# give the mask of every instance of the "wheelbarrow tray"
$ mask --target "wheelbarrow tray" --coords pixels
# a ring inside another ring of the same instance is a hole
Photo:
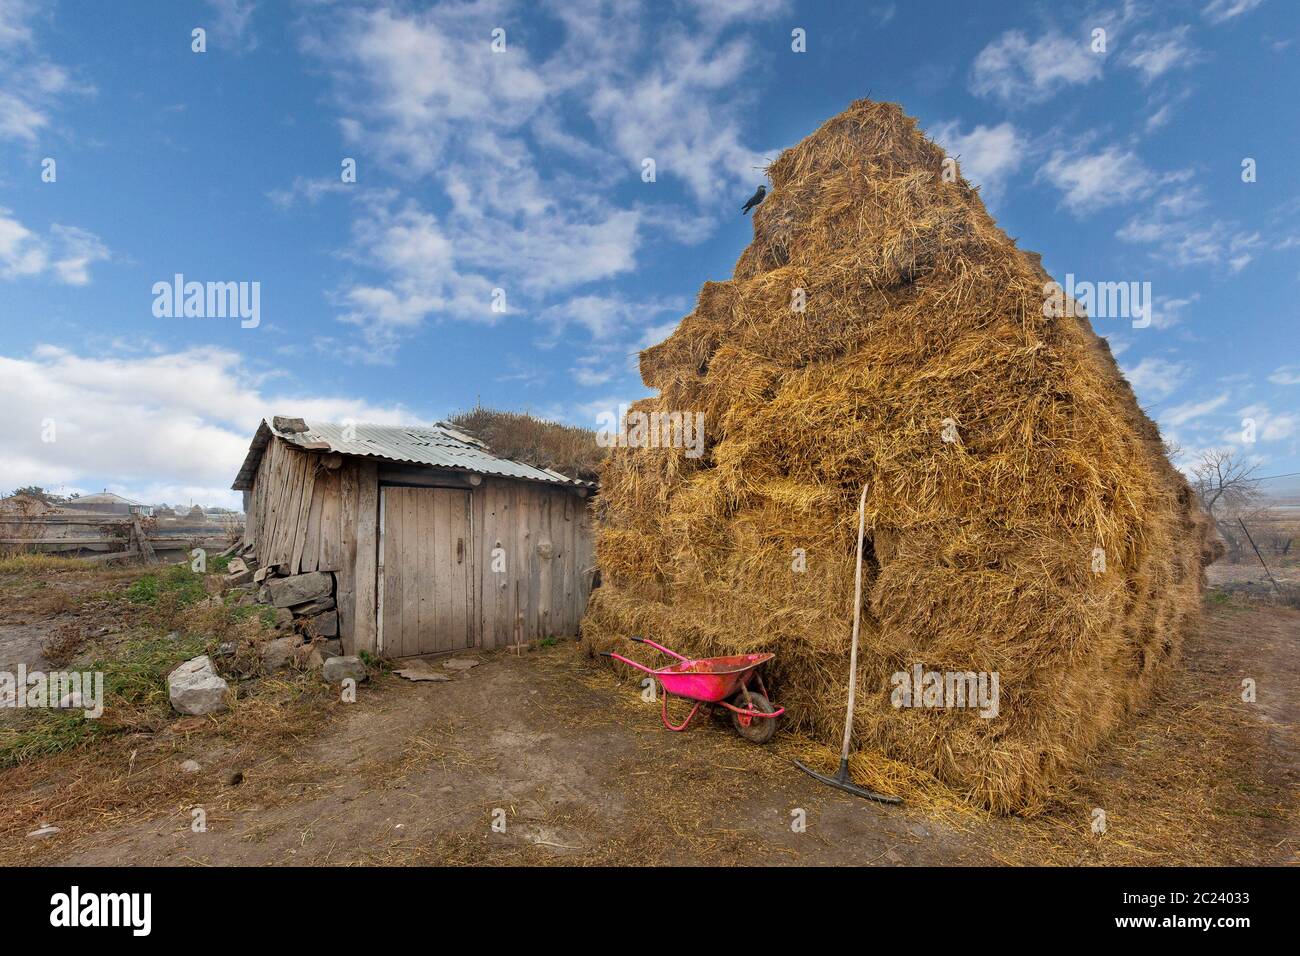
[[[770,653],[760,653],[684,661],[652,672],[668,693],[693,700],[714,703],[725,701],[737,693],[750,672],[776,655]]]

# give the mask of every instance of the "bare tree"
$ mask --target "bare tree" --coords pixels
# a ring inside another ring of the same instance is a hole
[[[1228,546],[1230,556],[1235,560],[1241,556],[1244,544],[1236,522],[1238,518],[1243,519],[1253,512],[1260,495],[1258,480],[1253,477],[1257,465],[1248,465],[1231,451],[1211,450],[1203,453],[1192,469],[1192,483],[1203,508],[1213,521],[1218,532]]]

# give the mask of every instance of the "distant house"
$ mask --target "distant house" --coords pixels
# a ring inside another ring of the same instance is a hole
[[[116,494],[105,491],[100,493],[73,498],[61,504],[64,509],[102,514],[137,515],[147,517],[153,516],[153,508]]]
[[[278,417],[260,424],[233,488],[244,492],[245,545],[261,567],[281,576],[331,573],[339,634],[349,654],[361,651],[404,657],[475,647],[492,648],[557,635],[576,635],[592,584],[595,558],[587,505],[594,483],[493,455],[481,441],[448,426],[350,426]]]

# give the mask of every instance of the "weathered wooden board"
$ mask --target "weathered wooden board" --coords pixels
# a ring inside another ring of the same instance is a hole
[[[355,598],[355,647],[374,653],[376,646],[378,495],[377,469],[374,461],[360,461],[358,468],[358,504],[356,525]]]
[[[357,652],[355,644],[355,618],[358,496],[358,466],[355,460],[349,460],[339,469],[339,563],[336,576],[336,599],[340,615],[340,635],[346,651],[353,654]]]
[[[300,509],[295,525],[290,566],[296,572],[310,570],[303,566],[303,558],[307,551],[307,542],[309,537],[312,506],[315,495],[315,483],[319,460],[318,454],[303,455],[304,482],[300,494]],[[313,564],[318,548],[318,538],[312,542]]]
[[[302,549],[299,565],[302,572],[307,573],[318,569],[321,547],[321,531],[326,489],[326,476],[330,473],[317,466],[315,474]]]

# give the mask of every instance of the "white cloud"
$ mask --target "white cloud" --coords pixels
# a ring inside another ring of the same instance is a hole
[[[1145,131],[1152,132],[1166,125],[1172,117],[1173,105],[1169,103],[1165,103],[1149,116],[1145,123]]]
[[[1212,23],[1216,24],[1221,23],[1250,11],[1263,4],[1264,0],[1212,0],[1202,9],[1202,15]]]
[[[1189,67],[1200,60],[1200,54],[1187,40],[1189,29],[1186,25],[1165,31],[1140,33],[1131,40],[1124,58],[1125,64],[1140,72],[1144,83],[1150,83],[1172,69]]]
[[[1154,245],[1160,260],[1182,267],[1214,266],[1235,274],[1247,266],[1265,244],[1260,232],[1247,232],[1231,222],[1202,216],[1205,204],[1198,189],[1183,188],[1171,191],[1157,198],[1147,213],[1131,217],[1116,233],[1117,238],[1128,242]]]
[[[1300,385],[1300,365],[1284,365],[1275,370],[1268,379],[1271,383],[1282,385]]]
[[[891,0],[891,2],[879,4],[870,7],[868,11],[875,20],[878,27],[883,27],[893,20],[897,13],[897,4]]]
[[[720,43],[708,34],[697,35],[673,29],[660,40],[663,56],[648,70],[633,76],[614,74],[598,79],[588,104],[593,118],[610,134],[612,144],[634,169],[645,159],[654,159],[658,177],[677,177],[686,184],[698,202],[710,202],[762,181],[762,170],[775,156],[775,151],[760,152],[743,144],[737,107],[752,101],[737,86],[752,69],[757,53],[744,38]],[[733,100],[733,109],[716,102],[720,95]]]
[[[342,181],[341,177],[318,177],[314,178],[297,176],[288,187],[266,191],[267,198],[278,208],[284,210],[292,208],[300,199],[314,206],[324,195],[345,193],[356,188],[355,184],[349,184]]]
[[[494,320],[528,313],[554,323],[562,295],[582,308],[564,322],[584,326],[598,339],[628,325],[625,315],[588,308],[608,294],[580,288],[634,271],[644,230],[655,230],[678,242],[697,242],[754,187],[769,156],[744,144],[740,122],[753,97],[737,93],[737,84],[752,72],[756,53],[741,27],[777,14],[786,4],[753,0],[701,4],[694,28],[642,30],[642,14],[614,1],[574,0],[547,8],[562,27],[558,45],[538,45],[493,2],[321,14],[307,13],[301,46],[329,70],[344,133],[362,163],[386,165],[413,179],[426,179],[444,194],[446,208],[414,199],[399,203],[396,193],[359,197],[354,246],[342,256],[376,275],[345,279],[336,294],[344,321],[359,327],[366,342],[358,357],[387,360],[396,344],[427,321],[446,319]],[[656,160],[658,181],[677,180],[703,211],[685,208],[646,183],[647,200],[622,209],[609,197],[612,185],[640,176],[643,158]],[[335,188],[304,180],[268,195],[286,208],[300,197],[309,200]],[[506,26],[505,52],[492,52],[492,28]],[[507,293],[507,312],[491,312],[493,288]]]
[[[491,52],[491,28],[508,20],[490,3],[406,13],[382,9],[319,22],[303,41],[306,50],[330,62],[346,135],[374,162],[387,163],[412,176],[433,175],[450,208],[436,215],[414,200],[399,205],[394,194],[365,197],[354,225],[357,242],[347,256],[378,273],[376,278],[347,282],[336,296],[345,309],[342,319],[361,328],[367,344],[360,357],[386,361],[397,341],[429,320],[446,318],[495,321],[506,315],[542,309],[550,297],[633,270],[643,221],[641,210],[615,208],[592,183],[607,180],[611,153],[571,132],[560,120],[553,103],[583,85],[582,96],[591,91],[591,60],[606,56],[607,36],[587,48],[585,59],[565,44],[546,61],[535,63],[524,38],[507,28],[505,53]],[[271,195],[281,206],[322,193],[326,187],[304,182]],[[538,161],[538,147],[566,155],[563,163]],[[505,290],[507,312],[492,312],[494,288]],[[482,36],[482,43],[466,41],[466,35]]]
[[[1011,123],[1005,121],[993,127],[980,124],[964,134],[956,121],[948,121],[937,126],[931,132],[932,138],[946,149],[949,155],[959,158],[961,172],[968,181],[981,185],[986,196],[999,194],[1008,176],[1020,167],[1025,160],[1028,144]]]
[[[1008,105],[1045,101],[1062,88],[1091,82],[1101,77],[1104,55],[1092,52],[1087,36],[1070,37],[1050,28],[1032,39],[1020,30],[1010,30],[983,48],[974,62],[970,88],[975,95],[996,97]]]
[[[1159,400],[1167,397],[1183,383],[1190,371],[1186,364],[1157,357],[1142,358],[1136,366],[1123,368],[1124,375],[1141,398]]]
[[[220,43],[239,52],[252,51],[258,44],[258,39],[250,29],[252,16],[256,7],[255,0],[207,0],[208,6],[213,10],[215,17],[210,31]]]
[[[787,10],[790,5],[789,0],[688,0],[690,6],[701,19],[713,25],[719,25],[735,21],[741,21],[749,23],[770,18]]]
[[[609,366],[598,366],[593,363],[582,362],[570,370],[574,381],[579,385],[585,387],[593,387],[607,384],[616,376],[617,370]]]
[[[1078,216],[1108,206],[1130,202],[1149,194],[1160,180],[1132,151],[1110,146],[1096,153],[1059,150],[1054,151],[1040,173],[1063,192],[1066,205]]]
[[[49,275],[61,283],[72,285],[86,285],[90,280],[89,269],[92,263],[109,259],[109,250],[95,234],[81,228],[56,224],[52,225],[48,237],[35,233],[13,217],[10,210],[0,207],[0,280]]]
[[[464,125],[502,129],[519,127],[539,107],[549,90],[531,62],[527,47],[507,29],[505,53],[493,53],[490,47],[491,30],[505,21],[491,5],[464,4],[407,15],[384,8],[346,13],[330,10],[328,24],[303,38],[307,50],[332,64],[337,73],[339,102],[347,111],[340,124],[348,141],[371,147],[373,156],[386,157],[415,175],[437,172],[443,152],[457,141]],[[470,42],[465,36],[477,36],[482,42]]]
[[[342,396],[322,396],[290,391],[270,392],[236,352],[218,349],[200,349],[141,357],[91,357],[44,345],[27,357],[0,356],[0,405],[5,408],[8,423],[4,455],[0,457],[0,492],[28,484],[97,489],[107,486],[143,501],[195,500],[208,505],[238,506],[239,496],[229,490],[258,422],[266,415],[287,414],[325,420],[345,418],[383,423],[413,422],[415,417],[402,406],[381,406]],[[54,442],[41,440],[46,420],[54,421]]]
[[[1249,419],[1255,422],[1256,440],[1268,442],[1281,440],[1295,436],[1300,429],[1300,415],[1293,413],[1276,413],[1262,403],[1256,403],[1241,409],[1238,414],[1241,420]],[[1228,440],[1233,440],[1231,431],[1228,435]],[[1240,436],[1239,430],[1235,435]]]
[[[1167,329],[1178,325],[1182,320],[1182,313],[1189,306],[1198,301],[1200,297],[1199,292],[1186,297],[1156,296],[1153,304],[1151,320],[1152,326],[1158,329]]]
[[[65,96],[94,94],[93,87],[76,81],[65,68],[47,59],[38,46],[32,24],[40,9],[37,4],[26,0],[0,0],[0,142],[7,140],[32,145],[51,128],[53,113]]]
[[[1200,402],[1190,402],[1175,406],[1164,412],[1159,416],[1161,424],[1173,427],[1178,427],[1212,412],[1226,404],[1230,397],[1227,391],[1217,396]]]
[[[90,280],[89,269],[92,263],[109,259],[109,250],[95,234],[78,227],[55,224],[50,228],[59,250],[51,264],[60,280],[66,284],[79,286],[88,284]]]
[[[622,335],[631,329],[642,328],[650,317],[668,311],[681,311],[682,303],[677,300],[658,302],[639,302],[627,300],[615,295],[583,295],[566,300],[543,311],[538,318],[552,326],[556,336],[572,323],[584,326],[595,340],[606,340]]]

